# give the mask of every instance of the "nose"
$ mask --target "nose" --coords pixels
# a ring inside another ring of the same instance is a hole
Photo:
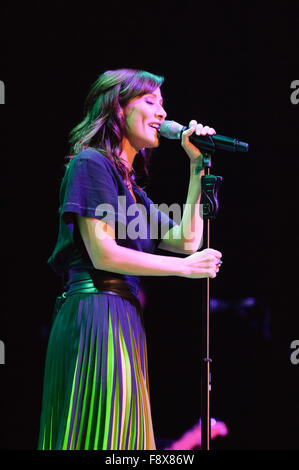
[[[161,104],[158,111],[157,110],[157,115],[164,120],[165,120],[165,119],[167,115],[166,111],[165,110]]]

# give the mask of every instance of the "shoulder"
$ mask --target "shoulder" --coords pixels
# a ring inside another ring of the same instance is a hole
[[[71,160],[68,165],[69,174],[75,174],[90,175],[90,177],[98,177],[103,173],[111,175],[114,179],[118,179],[119,175],[118,171],[110,160],[104,154],[97,150],[92,148],[88,148],[81,151],[76,155]]]
[[[78,164],[92,163],[109,168],[114,168],[114,167],[111,161],[104,154],[97,150],[92,148],[88,148],[83,150],[76,155],[73,160]]]
[[[79,180],[79,184],[86,188],[87,187],[104,190],[108,192],[120,194],[125,194],[126,190],[124,181],[118,170],[106,155],[95,149],[87,148],[78,153],[71,161],[67,178],[75,184]]]

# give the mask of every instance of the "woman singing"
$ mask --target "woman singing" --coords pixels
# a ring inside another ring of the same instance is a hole
[[[56,245],[47,263],[65,280],[64,291],[57,308],[49,340],[46,361],[39,442],[38,449],[75,450],[151,450],[156,448],[152,425],[149,390],[146,340],[139,294],[141,276],[181,276],[189,278],[215,278],[221,263],[221,252],[211,249],[199,250],[203,224],[199,209],[201,192],[202,156],[200,151],[188,141],[191,134],[214,134],[215,130],[192,121],[182,136],[182,145],[190,160],[190,180],[186,204],[192,209],[183,214],[181,222],[177,224],[164,213],[158,210],[135,180],[135,165],[138,159],[147,168],[150,150],[159,146],[159,127],[166,117],[160,89],[164,78],[141,70],[122,69],[103,73],[92,86],[86,99],[84,118],[70,133],[71,155],[60,187],[59,232]],[[153,254],[157,247],[179,253],[186,253],[186,257],[164,256]]]

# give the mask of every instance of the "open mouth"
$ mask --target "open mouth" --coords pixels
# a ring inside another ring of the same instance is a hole
[[[161,128],[160,124],[149,124],[149,126],[155,129],[159,132],[160,132],[160,126]]]
[[[160,134],[160,124],[150,124],[149,126],[154,129],[155,129],[158,136],[159,138]]]

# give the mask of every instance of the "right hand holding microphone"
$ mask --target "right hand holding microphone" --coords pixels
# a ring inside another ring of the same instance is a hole
[[[218,251],[211,248],[208,248],[201,251],[196,252],[182,259],[183,263],[183,271],[181,275],[188,278],[215,278],[217,274],[222,263],[221,259],[222,253]]]

